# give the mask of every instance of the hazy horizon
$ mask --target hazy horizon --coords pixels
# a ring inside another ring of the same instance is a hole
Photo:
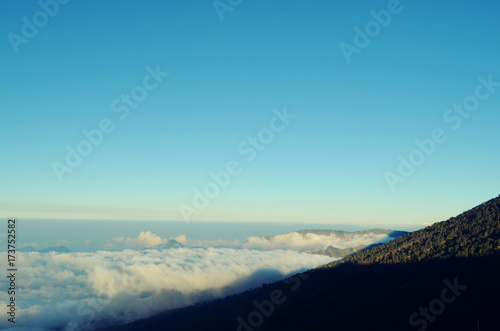
[[[64,246],[73,251],[96,251],[100,249],[106,250],[105,243],[119,237],[135,237],[144,232],[150,232],[163,238],[172,239],[180,236],[184,236],[191,240],[216,244],[217,240],[221,246],[236,241],[242,242],[250,237],[283,235],[300,230],[332,230],[352,232],[381,228],[386,230],[407,231],[413,231],[421,228],[402,228],[362,226],[343,224],[345,225],[317,224],[312,223],[306,224],[285,223],[227,222],[207,222],[193,221],[188,223],[184,221],[118,221],[74,220],[70,221],[60,220],[29,220],[17,219],[18,239],[18,248],[31,246],[37,249],[41,249],[52,246]],[[5,251],[6,247],[0,247],[0,251]]]

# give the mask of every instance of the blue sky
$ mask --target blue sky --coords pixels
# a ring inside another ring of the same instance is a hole
[[[443,117],[446,111],[475,93],[481,77],[500,83],[500,22],[497,14],[500,6],[494,1],[448,3],[443,0],[402,1],[397,5],[390,1],[288,1],[284,2],[246,1],[223,13],[221,20],[211,0],[123,2],[74,1],[49,7],[54,17],[38,13],[43,10],[37,2],[0,2],[0,53],[2,129],[0,133],[1,164],[0,217],[43,219],[90,219],[183,220],[180,205],[193,208],[194,188],[201,191],[213,180],[208,173],[222,171],[231,160],[237,161],[240,171],[226,187],[221,187],[206,207],[196,209],[190,220],[257,221],[405,226],[444,220],[499,194],[498,122],[500,118],[500,89],[481,87],[481,95],[487,95],[456,130]],[[58,178],[53,167],[54,161],[64,165],[68,146],[74,149],[85,138],[81,130],[95,130],[106,117],[114,127],[78,166]],[[269,126],[270,120],[285,109],[296,116],[250,162],[237,150],[240,145]],[[399,9],[391,18],[348,63],[340,47],[342,42],[355,46],[355,26],[363,30],[374,18],[369,12],[387,10],[389,5]],[[427,140],[438,127],[448,136],[407,178],[398,173],[399,156],[406,158],[417,149],[414,139]],[[150,73],[147,68],[170,73],[157,83],[149,76],[148,85],[156,85],[123,120],[111,105],[124,94],[130,94]],[[23,25],[40,19],[36,35],[23,36]],[[388,171],[404,179],[391,187],[385,178]],[[12,42],[13,38],[26,38],[20,43]]]

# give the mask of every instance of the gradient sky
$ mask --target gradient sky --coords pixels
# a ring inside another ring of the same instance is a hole
[[[5,1],[0,2],[0,55],[2,127],[0,131],[0,217],[43,219],[95,219],[182,220],[179,204],[192,205],[194,187],[202,190],[211,179],[208,173],[223,170],[230,159],[239,162],[242,171],[192,220],[301,222],[407,226],[444,220],[500,194],[498,139],[500,112],[500,86],[455,130],[442,118],[446,111],[475,93],[479,75],[500,82],[500,26],[498,1],[458,2],[422,0],[400,2],[399,11],[348,64],[339,45],[343,42],[354,45],[355,30],[374,20],[369,12],[387,9],[389,1],[243,1],[220,18],[210,0],[187,1],[70,1],[39,27],[37,33],[13,48],[13,34],[23,37],[23,18],[44,20],[37,2]],[[397,173],[399,155],[406,157],[417,148],[413,140],[430,138],[434,128],[441,128],[449,137],[393,192],[384,177],[387,171]],[[53,169],[52,162],[65,163],[66,145],[74,148],[85,138],[81,131],[96,129],[103,118],[111,119],[116,128],[60,182]],[[238,151],[238,145],[268,126],[276,108],[297,115],[250,163]],[[112,102],[141,84],[149,66],[170,73],[123,121],[112,109]]]

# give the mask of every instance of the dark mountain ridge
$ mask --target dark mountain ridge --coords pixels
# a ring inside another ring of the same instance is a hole
[[[498,330],[497,313],[499,307],[500,285],[500,196],[450,219],[398,238],[386,244],[379,245],[355,254],[344,259],[293,277],[227,298],[172,311],[128,324],[109,327],[102,330],[236,330],[240,331],[269,330],[464,330]]]

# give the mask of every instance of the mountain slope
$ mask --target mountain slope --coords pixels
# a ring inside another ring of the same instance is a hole
[[[499,221],[500,209],[500,198],[496,198],[446,221],[440,222],[421,230],[396,239],[388,243],[360,253],[343,261],[345,263],[371,263],[375,262],[384,263],[414,262],[436,258],[464,257],[479,256],[500,250],[500,225]]]
[[[294,277],[228,298],[164,313],[151,318],[125,325],[110,327],[105,330],[238,330],[242,331],[263,330],[468,330],[498,330],[497,315],[500,291],[500,196],[445,222],[441,222],[424,229],[353,255],[345,259]]]

